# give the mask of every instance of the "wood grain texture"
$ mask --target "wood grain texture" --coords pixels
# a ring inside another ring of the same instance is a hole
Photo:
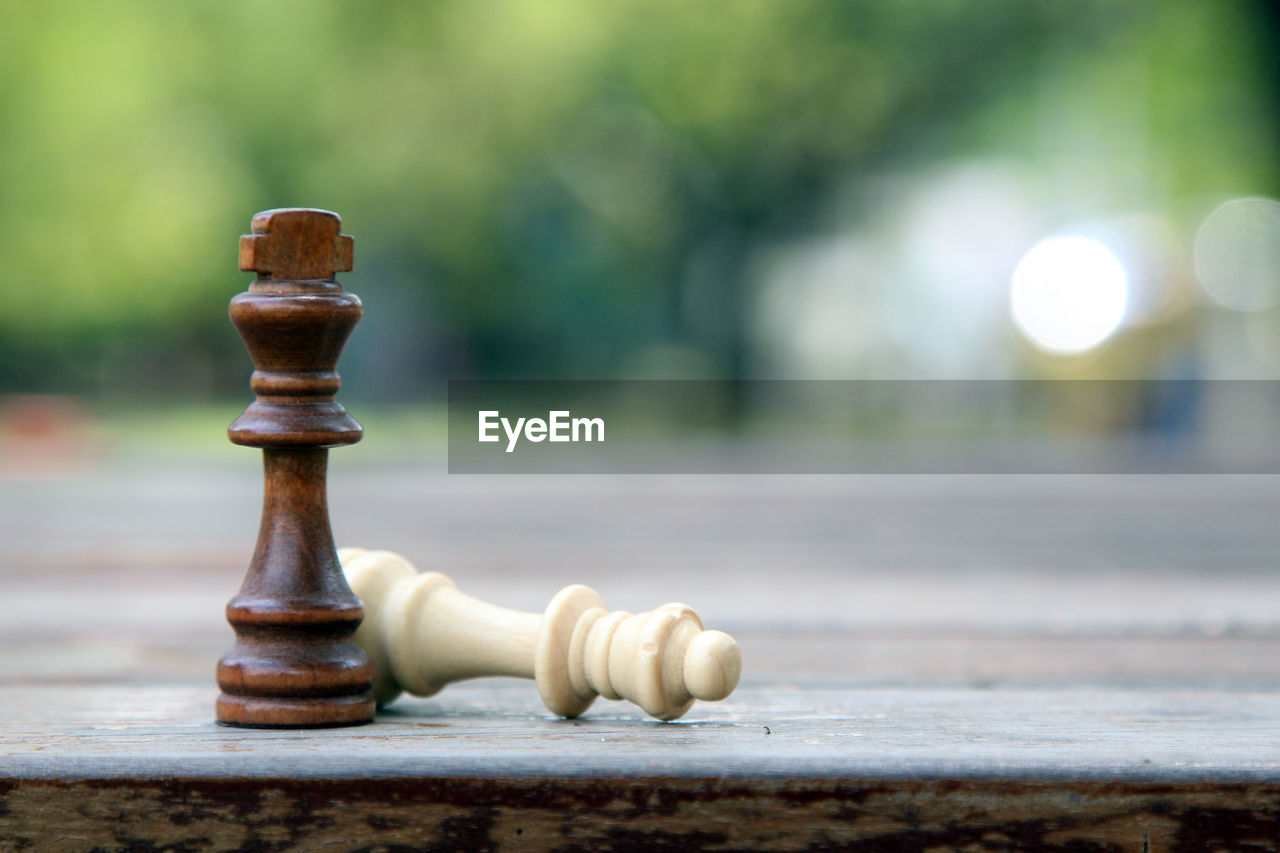
[[[616,606],[639,610],[666,596],[696,603],[709,623],[733,632],[744,653],[744,682],[727,702],[696,706],[682,722],[659,724],[624,706],[598,704],[578,721],[553,720],[528,682],[458,683],[430,700],[400,699],[367,728],[313,731],[237,730],[213,725],[208,669],[230,635],[219,608],[248,555],[258,486],[252,461],[116,467],[93,478],[0,486],[0,782],[0,847],[65,850],[441,850],[460,849],[1249,851],[1278,849],[1280,646],[1280,478],[443,478],[429,465],[340,463],[364,445],[338,455],[330,478],[338,538],[396,546],[425,569],[448,571],[468,592],[506,607],[536,610],[563,584],[588,581]]]
[[[379,713],[376,726],[328,731],[243,731],[217,726],[208,711],[209,688],[0,687],[0,706],[10,710],[0,729],[6,775],[21,778],[99,778],[198,775],[206,777],[478,776],[887,777],[1134,780],[1171,782],[1226,781],[1280,782],[1280,694],[1185,690],[839,689],[747,683],[723,703],[698,705],[688,719],[672,723],[652,722],[638,709],[619,704],[600,706],[578,720],[560,720],[545,710],[531,684],[496,680],[455,685],[432,700],[405,698]]]
[[[1063,853],[1200,853],[1204,851],[1274,850],[1280,810],[1280,787],[1208,783],[1183,786],[1126,782],[1011,782],[987,780],[765,779],[488,779],[433,777],[409,779],[113,780],[100,783],[53,781],[0,784],[0,841],[14,848],[54,851],[258,851],[329,850],[413,852],[527,850],[687,853],[767,850],[788,851],[1059,851]]]
[[[4,773],[0,785],[0,841],[14,847],[38,838],[42,849],[293,850],[332,844],[335,849],[507,849],[830,850],[861,842],[871,849],[1124,850],[1276,849],[1280,816],[1280,696],[1176,691],[862,691],[747,687],[684,724],[647,722],[639,712],[594,714],[575,721],[553,720],[524,685],[458,685],[437,701],[407,700],[370,728],[324,731],[246,731],[218,727],[208,718],[208,689],[33,688],[0,690],[0,704],[16,710],[0,727]]]

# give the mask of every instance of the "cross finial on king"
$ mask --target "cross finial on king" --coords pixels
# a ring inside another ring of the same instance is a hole
[[[284,208],[260,212],[252,220],[252,234],[241,236],[239,250],[239,264],[242,271],[258,272],[260,278],[283,280],[330,280],[337,273],[353,269],[353,238],[340,234],[341,220],[337,214],[326,210],[303,208]]]

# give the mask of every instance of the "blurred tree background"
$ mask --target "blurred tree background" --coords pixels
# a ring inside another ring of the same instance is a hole
[[[249,279],[236,270],[236,240],[257,210],[308,205],[339,211],[356,242],[356,270],[342,280],[366,300],[366,316],[341,364],[351,399],[402,401],[438,396],[443,377],[870,375],[890,361],[936,374],[1045,372],[1068,356],[1039,354],[1016,336],[1005,307],[1010,264],[1038,238],[1072,222],[1140,213],[1171,235],[1161,269],[1174,294],[1092,356],[1149,373],[1153,365],[1125,353],[1168,338],[1195,347],[1206,307],[1193,298],[1190,247],[1198,223],[1225,198],[1279,194],[1276,156],[1280,45],[1271,4],[1193,0],[1078,2],[826,2],[755,0],[713,6],[673,2],[251,2],[244,0],[5,3],[0,28],[0,391],[197,400],[246,396],[247,357],[225,317],[225,304]],[[1014,198],[991,271],[991,322],[947,338],[977,291],[945,291],[961,255],[1000,229],[974,213],[994,197]],[[806,281],[825,257],[846,258],[828,291]],[[841,342],[901,328],[879,351]],[[991,361],[966,360],[975,340],[990,341]],[[791,322],[769,320],[797,304],[810,306]],[[822,240],[856,249],[812,254]],[[931,340],[954,342],[930,361]],[[968,188],[939,199],[935,188]]]

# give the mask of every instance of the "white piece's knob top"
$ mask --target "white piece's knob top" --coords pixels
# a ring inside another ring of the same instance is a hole
[[[685,687],[694,698],[706,701],[719,701],[730,695],[737,685],[741,674],[742,662],[739,646],[729,634],[715,630],[705,630],[691,639],[685,651],[683,663],[683,679]]]

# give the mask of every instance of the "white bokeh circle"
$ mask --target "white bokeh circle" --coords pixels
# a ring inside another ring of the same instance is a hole
[[[1013,274],[1010,295],[1010,309],[1015,326],[1041,350],[1057,354],[1075,354],[1093,349],[1115,332],[1123,321],[1128,300],[1128,281],[1125,269],[1110,250],[1097,240],[1084,237],[1066,236],[1045,239],[1033,247],[1018,264]]]

